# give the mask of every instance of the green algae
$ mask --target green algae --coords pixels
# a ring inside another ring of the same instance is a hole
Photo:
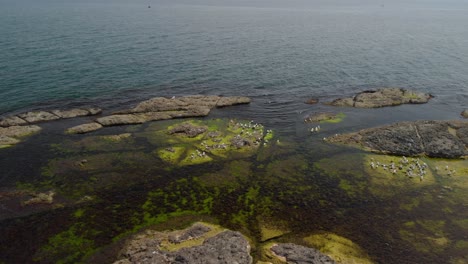
[[[91,255],[95,250],[94,241],[87,236],[93,236],[99,231],[88,230],[83,223],[75,223],[70,228],[55,235],[49,238],[47,244],[41,247],[35,256],[35,261],[47,261],[54,258],[55,263],[81,263],[83,258]]]
[[[330,123],[334,124],[342,122],[345,118],[347,116],[343,113],[341,112],[337,114],[334,118],[321,121],[319,122],[322,123]]]
[[[369,263],[374,263],[365,251],[358,245],[349,239],[332,233],[322,233],[318,234],[314,234],[304,238],[304,241],[309,245],[317,249],[321,252],[329,256],[333,259],[338,263],[360,263],[365,264]]]
[[[150,126],[142,133],[138,133],[136,137],[141,137],[147,139],[151,144],[161,146],[156,152],[159,158],[175,166],[184,166],[200,164],[218,160],[242,158],[248,157],[256,153],[263,141],[268,142],[264,137],[273,138],[273,132],[269,130],[264,136],[264,126],[250,122],[244,122],[235,120],[217,119],[211,119],[209,120],[189,120],[182,123],[169,122],[165,125],[158,125]],[[199,134],[195,136],[188,136],[183,133],[171,133],[172,130],[182,125],[190,126],[199,130]],[[180,148],[184,148],[183,152]]]

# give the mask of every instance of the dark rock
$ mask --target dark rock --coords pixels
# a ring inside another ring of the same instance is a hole
[[[320,100],[315,98],[311,98],[307,100],[304,102],[307,104],[317,104],[319,101]]]
[[[461,112],[461,116],[465,118],[468,118],[468,109],[465,109],[465,110]]]
[[[192,138],[204,133],[207,131],[207,128],[203,126],[196,126],[189,123],[184,123],[179,125],[178,125],[173,128],[169,131],[169,134],[179,134]]]
[[[336,262],[326,255],[322,254],[322,253],[315,249],[289,243],[283,244],[277,244],[271,247],[271,251],[276,255],[285,259],[286,259],[287,263],[296,264],[331,264]]]
[[[202,245],[187,248],[183,248],[175,252],[166,255],[171,259],[171,263],[202,264],[230,264],[234,263],[243,264],[249,264],[253,261],[250,255],[250,246],[247,240],[243,237],[241,233],[228,230],[221,233],[213,237],[206,239]]]
[[[426,103],[433,97],[429,94],[423,93],[400,88],[383,88],[376,90],[366,91],[359,93],[353,97],[349,98],[343,98],[337,99],[327,104],[337,106],[345,106],[363,108],[373,108],[389,106],[394,106],[404,104],[417,104]]]
[[[252,144],[253,143],[249,140],[238,135],[231,139],[231,145],[236,148],[238,149],[243,147],[246,146],[251,146]]]
[[[103,127],[101,124],[94,122],[90,123],[80,125],[70,128],[66,131],[66,133],[73,134],[81,134],[90,132],[95,131]]]
[[[250,255],[250,246],[247,240],[238,232],[228,230],[222,231],[216,235],[208,238],[203,237],[209,230],[210,228],[200,223],[193,226],[185,230],[176,231],[169,233],[158,232],[149,230],[129,241],[121,253],[121,259],[113,264],[136,263],[140,263],[173,264],[177,263],[198,264],[214,264],[222,263],[229,264],[233,263],[244,264],[249,264],[253,261]],[[163,242],[174,240],[175,243],[179,243],[186,239],[195,239],[193,238],[202,239],[200,244],[195,246],[188,244],[175,251],[168,251],[162,245]],[[176,238],[176,234],[181,236]]]
[[[458,158],[468,155],[467,147],[468,137],[468,122],[458,121],[416,121],[414,122],[403,122],[381,127],[366,129],[353,133],[338,135],[325,139],[330,142],[340,143],[359,147],[368,150],[380,153],[397,155],[410,156],[426,155],[430,157],[451,158]]]

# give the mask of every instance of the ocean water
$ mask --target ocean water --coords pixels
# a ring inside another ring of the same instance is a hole
[[[105,107],[114,107],[154,96],[166,96],[192,94],[247,95],[258,101],[280,101],[293,109],[307,97],[329,99],[380,86],[397,86],[429,92],[436,96],[435,105],[443,109],[457,110],[468,106],[468,5],[465,1],[373,1],[362,0],[342,1],[155,1],[56,1],[0,0],[0,115],[6,115],[31,109],[66,107],[90,103]]]

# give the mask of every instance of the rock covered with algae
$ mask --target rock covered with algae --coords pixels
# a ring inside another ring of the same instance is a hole
[[[0,127],[0,148],[4,148],[9,147],[18,143],[21,142],[21,139],[39,132],[42,129],[38,126],[34,125],[29,125],[27,126],[18,126]]]
[[[374,263],[363,249],[352,241],[346,238],[333,233],[326,233],[314,234],[303,239],[308,245],[312,246],[317,249],[324,254],[330,257],[338,263],[354,263],[369,264]]]
[[[203,163],[211,161],[218,158],[239,157],[244,157],[252,155],[261,147],[267,146],[269,141],[273,139],[273,133],[270,129],[265,132],[263,125],[250,121],[250,122],[220,119],[213,119],[211,120],[191,120],[166,127],[155,129],[150,127],[142,136],[146,137],[155,144],[164,146],[155,151],[158,156],[163,160],[171,164],[183,166]]]
[[[121,251],[119,259],[113,264],[140,263],[192,263],[196,264],[215,263],[228,263],[251,264],[253,260],[250,254],[250,245],[247,240],[241,233],[224,229],[218,226],[199,222],[186,229],[169,232],[161,232],[148,230],[141,234],[136,235],[131,239],[127,243]]]

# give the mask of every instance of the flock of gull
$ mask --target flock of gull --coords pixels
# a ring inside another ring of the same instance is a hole
[[[410,178],[419,177],[420,181],[423,181],[424,177],[427,173],[428,168],[429,169],[428,165],[424,162],[422,162],[419,158],[409,159],[404,156],[396,163],[392,160],[389,164],[385,164],[375,160],[374,158],[371,158],[370,164],[369,164],[372,169],[376,169],[381,168],[392,173],[394,175],[401,171],[405,175]],[[447,176],[451,176],[455,174],[456,170],[451,170],[447,164],[445,170]],[[442,171],[436,165],[435,170],[436,172],[441,173]]]
[[[263,138],[263,145],[266,146],[269,141],[265,137],[272,134],[273,130],[270,129],[266,130],[266,134],[264,136],[261,132],[263,128],[263,125],[256,123],[252,120],[247,123],[236,122],[233,120],[229,120],[229,126],[237,130],[237,129],[241,128],[240,132],[234,136],[233,141],[245,141],[249,138],[254,138],[253,145],[260,145]],[[190,159],[203,158],[207,157],[207,152],[216,149],[221,149],[225,150],[230,146],[225,143],[214,144],[210,145],[206,141],[202,141],[200,145],[203,151],[198,150],[198,149],[190,154]],[[212,139],[212,141],[217,142],[221,141],[221,139]]]

